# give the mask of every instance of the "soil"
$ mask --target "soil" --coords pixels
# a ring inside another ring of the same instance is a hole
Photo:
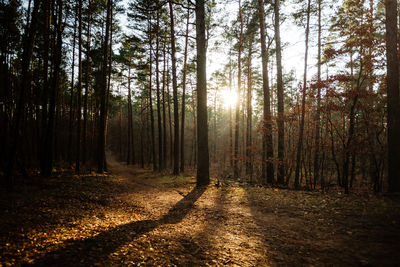
[[[226,181],[199,188],[195,187],[195,178],[190,176],[174,176],[126,166],[115,161],[110,161],[111,173],[103,175],[89,174],[78,176],[67,170],[58,170],[54,176],[45,180],[35,176],[21,182],[13,193],[1,192],[0,203],[0,265],[77,266],[107,266],[111,265],[152,266],[248,266],[307,265],[352,266],[357,265],[386,266],[400,264],[400,200],[365,193],[346,196],[336,191],[324,193],[261,187],[230,181]]]

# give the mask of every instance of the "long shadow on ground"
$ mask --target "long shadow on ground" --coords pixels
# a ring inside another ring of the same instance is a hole
[[[119,247],[127,243],[132,241],[139,236],[151,231],[160,225],[180,223],[192,208],[194,204],[206,190],[206,187],[196,187],[172,207],[164,216],[157,220],[148,220],[138,221],[118,226],[92,237],[81,240],[74,240],[65,242],[65,247],[56,250],[48,253],[38,260],[33,264],[40,266],[58,265],[65,266],[77,266],[82,265],[86,266],[95,263],[101,263],[109,254],[113,252]]]
[[[177,251],[172,250],[171,254],[177,255],[181,254],[185,254],[185,260],[175,264],[186,266],[196,266],[215,265],[214,260],[222,262],[227,262],[228,260],[224,259],[220,259],[221,247],[223,242],[216,242],[222,238],[220,231],[223,229],[223,224],[228,218],[226,207],[226,198],[227,190],[222,189],[216,191],[216,195],[212,206],[202,208],[202,213],[204,213],[204,218],[198,221],[199,224],[205,224],[202,230],[193,235],[186,235],[179,238],[179,241],[182,245],[183,251],[175,250]]]
[[[251,213],[263,240],[269,258],[277,265],[317,265],[350,266],[397,266],[399,261],[399,236],[400,232],[398,226],[391,224],[392,220],[385,220],[383,215],[364,215],[354,210],[350,213],[342,208],[349,204],[344,203],[337,215],[331,211],[314,208],[309,204],[304,211],[300,206],[296,207],[286,203],[271,190],[264,190],[265,197],[269,195],[269,200],[263,200],[254,196],[251,187],[243,187],[248,200]],[[319,199],[323,201],[323,195]]]

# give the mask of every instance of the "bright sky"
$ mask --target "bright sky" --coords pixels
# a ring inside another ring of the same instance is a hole
[[[281,41],[285,46],[282,53],[282,61],[284,69],[284,74],[294,70],[298,79],[302,78],[304,65],[305,35],[305,30],[293,24],[290,17],[281,26]],[[207,67],[208,77],[215,71],[222,68],[227,62],[228,57],[227,53],[230,47],[220,48],[218,52],[214,51],[208,51],[208,63]],[[216,8],[224,11],[217,15],[226,17],[224,18],[230,21],[234,20],[237,15],[238,9],[238,1],[232,1],[228,4],[226,4],[226,0],[219,0]],[[317,45],[312,42],[309,51],[309,69],[316,65],[316,55],[313,50],[312,47]],[[288,15],[294,11],[294,4],[286,4],[283,8],[284,15]],[[224,30],[221,28],[216,30],[219,33]],[[258,64],[256,57],[253,63]],[[219,38],[220,34],[213,38],[215,39]],[[272,60],[276,60],[274,56]],[[310,77],[314,73],[310,73]]]
[[[282,8],[282,13],[289,18],[281,24],[281,39],[283,45],[282,60],[284,74],[294,70],[297,80],[302,80],[303,70],[304,66],[305,32],[304,28],[296,26],[292,21],[291,14],[297,6],[289,1],[286,1],[286,4]],[[228,63],[229,58],[228,56],[229,46],[234,45],[233,43],[228,45],[220,46],[217,50],[213,45],[214,42],[220,40],[224,29],[218,24],[213,31],[214,33],[209,42],[209,48],[207,54],[208,63],[207,66],[207,77],[210,78],[212,73],[218,70],[222,70],[223,66]],[[217,5],[216,9],[221,11],[214,14],[218,18],[223,17],[224,21],[229,24],[234,20],[237,15],[238,9],[238,1],[234,0],[230,0],[227,4],[227,0],[217,0]],[[309,74],[308,75],[308,80],[316,73],[316,40],[312,37],[316,36],[315,32],[310,31],[310,43],[308,65]],[[123,29],[126,29],[127,20],[125,15],[120,15],[119,19],[122,25]],[[260,66],[261,62],[260,58],[254,57],[253,64]],[[314,16],[311,20],[311,24],[316,24],[316,19]],[[123,0],[123,5],[127,6],[128,0]],[[270,59],[275,63],[275,56]],[[177,54],[178,58],[184,55]],[[116,49],[118,45],[113,48]]]

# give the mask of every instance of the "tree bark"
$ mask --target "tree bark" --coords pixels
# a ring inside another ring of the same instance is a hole
[[[207,98],[206,68],[206,49],[205,26],[205,7],[204,0],[197,0],[195,12],[196,14],[196,33],[197,55],[197,141],[197,149],[198,153],[197,162],[197,185],[200,186],[209,184],[210,180],[209,173],[209,158],[208,143]]]
[[[159,29],[160,25],[159,10],[157,10],[156,27],[156,51],[155,55],[156,65],[156,83],[157,105],[157,109],[158,141],[158,164],[160,172],[162,168],[162,153],[163,143],[162,134],[161,113],[160,92],[159,70],[159,45],[160,33]],[[157,0],[157,4],[158,6],[158,2]]]
[[[274,166],[271,160],[273,159],[274,155],[273,146],[271,118],[270,101],[270,93],[268,71],[268,52],[266,44],[265,22],[264,13],[264,6],[262,0],[258,0],[258,7],[259,17],[261,46],[262,60],[262,67],[263,89],[263,95],[264,99],[263,112],[264,127],[263,132],[263,162],[262,164],[263,168],[262,177],[264,182],[271,184],[274,182]]]
[[[235,112],[235,130],[234,151],[234,178],[237,179],[239,178],[238,154],[239,146],[239,129],[240,103],[239,98],[240,100],[241,84],[241,59],[243,31],[243,18],[242,14],[241,1],[239,0],[239,6],[240,28],[239,42],[238,51],[238,91],[237,93],[238,99],[236,103]]]
[[[78,3],[78,90],[77,95],[78,93],[77,106],[77,140],[76,163],[76,167],[75,169],[76,173],[80,173],[80,159],[81,137],[81,112],[82,82],[82,0],[79,0]]]
[[[386,0],[385,4],[386,12],[386,43],[387,55],[386,53],[387,61],[387,116],[388,130],[387,134],[388,142],[388,192],[400,192],[400,165],[398,161],[400,157],[400,108],[399,99],[400,101],[399,92],[399,68],[398,47],[397,33],[398,35],[397,22],[397,0]]]
[[[163,128],[163,140],[162,159],[162,166],[159,167],[165,170],[166,166],[166,162],[167,156],[166,158],[167,150],[167,141],[166,122],[166,115],[165,98],[166,78],[166,66],[167,64],[165,43],[164,42],[163,53],[163,68],[162,87],[162,114],[163,124],[162,122]]]
[[[284,153],[285,155],[284,124],[284,99],[283,88],[282,65],[281,47],[280,30],[280,0],[275,0],[274,10],[275,18],[275,22],[274,26],[275,30],[276,55],[277,73],[277,82],[278,116],[277,120],[278,132],[278,165],[277,180],[278,184],[284,184],[285,176]]]
[[[299,174],[301,166],[301,158],[303,143],[304,128],[305,112],[306,91],[307,83],[307,68],[308,52],[309,30],[310,16],[311,0],[308,0],[307,11],[307,17],[305,37],[306,37],[305,42],[305,52],[304,69],[303,84],[302,93],[301,112],[301,116],[299,126],[299,137],[297,147],[296,163],[295,178],[295,188],[298,189],[300,185],[299,184]]]
[[[247,103],[247,114],[246,129],[247,127],[246,134],[246,174],[250,176],[250,182],[252,179],[253,168],[252,163],[252,152],[253,154],[252,147],[252,52],[253,38],[253,34],[249,39],[249,47],[247,67],[248,67],[248,74]]]
[[[97,156],[98,161],[97,172],[99,173],[103,173],[106,167],[105,162],[105,145],[106,123],[106,103],[107,81],[107,73],[109,46],[109,40],[111,9],[111,4],[112,0],[107,0],[106,26],[105,33],[105,37],[103,45],[103,53],[102,72],[100,92],[100,114],[98,134],[98,145]]]
[[[47,150],[47,144],[46,133],[48,117],[48,108],[47,110],[48,102],[49,79],[48,75],[49,61],[49,56],[50,52],[49,47],[50,38],[50,34],[51,14],[52,16],[51,7],[51,2],[48,0],[44,1],[42,6],[45,17],[44,28],[44,45],[43,49],[44,53],[43,64],[43,83],[42,106],[42,133],[40,143],[41,145],[40,150],[40,154],[41,174],[45,176],[47,175],[46,172],[48,162],[48,158],[46,154]]]
[[[72,51],[72,55],[71,76],[71,80],[70,99],[69,120],[68,142],[67,154],[68,160],[70,165],[72,165],[72,136],[73,130],[74,110],[73,104],[74,88],[74,84],[75,64],[75,54],[76,34],[76,30],[77,22],[76,17],[75,15],[74,27],[73,38]]]
[[[90,30],[91,22],[91,18],[90,11],[87,13],[89,14],[87,26],[87,35],[86,56],[86,62],[85,83],[85,88],[84,105],[84,109],[83,120],[84,118],[83,127],[83,132],[82,137],[83,135],[82,148],[83,148],[82,155],[82,163],[85,164],[87,159],[87,122],[88,104],[89,84],[89,80],[90,74],[89,76],[90,68],[90,48],[91,28]],[[90,0],[88,2],[88,8],[90,8],[91,4]]]
[[[128,122],[127,141],[127,153],[126,164],[129,165],[131,161],[130,154],[131,156],[131,142],[133,142],[133,141],[131,133],[132,126],[131,128],[132,122],[132,115],[131,117],[132,112],[131,93],[131,68],[130,66],[131,60],[129,57],[128,70],[128,101],[127,116]]]
[[[318,53],[317,58],[318,62],[317,63],[317,103],[315,121],[315,144],[314,167],[314,185],[316,184],[319,178],[319,171],[320,161],[319,157],[320,151],[320,125],[321,117],[320,113],[321,105],[321,45],[321,35],[322,27],[321,20],[322,0],[318,0]],[[324,189],[325,183],[324,177],[321,175],[321,188]]]
[[[153,170],[156,171],[157,169],[157,163],[155,147],[155,140],[154,119],[153,109],[152,94],[152,45],[151,20],[149,17],[148,21],[148,25],[149,43],[149,51],[150,49],[149,56],[149,105],[150,113],[151,133],[152,150],[153,164]]]
[[[172,0],[169,0],[170,16],[171,38],[171,49],[172,71],[172,80],[173,92],[174,114],[174,154],[173,175],[179,175],[179,110],[178,106],[177,85],[176,62],[176,58],[175,53],[176,55],[175,41],[174,18],[173,7]]]
[[[185,125],[185,100],[186,86],[187,64],[188,43],[189,31],[189,26],[190,10],[188,7],[187,14],[186,26],[185,41],[184,57],[183,68],[182,89],[182,95],[181,116],[181,154],[181,158],[180,163],[181,161],[180,170],[182,172],[184,172],[185,164],[185,153],[184,155],[185,149],[184,141]]]

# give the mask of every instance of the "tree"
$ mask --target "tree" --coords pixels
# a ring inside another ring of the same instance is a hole
[[[196,34],[197,56],[197,141],[197,149],[198,153],[197,168],[197,185],[200,186],[209,184],[210,180],[209,175],[209,162],[208,139],[207,110],[207,95],[206,72],[206,49],[205,26],[205,11],[204,0],[198,0],[196,3],[195,14],[196,12]]]
[[[238,158],[239,142],[239,121],[240,105],[240,101],[238,100],[236,104],[235,111],[235,130],[234,151],[234,178],[238,180],[239,174]],[[241,65],[241,57],[243,37],[243,19],[242,12],[241,1],[239,0],[239,8],[240,30],[239,36],[238,51],[238,88],[237,95],[240,96],[241,86],[241,74],[242,76],[241,70],[242,72]]]
[[[162,152],[162,135],[161,114],[160,89],[159,68],[159,54],[160,48],[159,50],[160,34],[160,8],[158,7],[158,3],[157,1],[156,22],[156,50],[155,54],[156,66],[156,83],[157,105],[157,115],[158,137],[158,167],[160,171],[162,168],[162,159],[163,161]]]
[[[107,0],[106,24],[105,31],[105,36],[103,44],[103,51],[102,72],[100,94],[100,118],[98,132],[98,143],[97,158],[98,162],[97,171],[99,173],[103,173],[105,169],[105,146],[106,124],[106,102],[107,93],[106,95],[107,89],[107,69],[109,56],[109,36],[110,32],[112,0]]]
[[[400,116],[399,77],[399,69],[398,46],[398,42],[397,37],[398,33],[397,24],[397,1],[393,0],[385,0],[386,18],[386,47],[387,51],[386,55],[387,61],[387,115],[388,131],[387,135],[388,141],[388,179],[389,185],[388,190],[391,192],[400,192],[400,166],[398,162],[400,155]]]
[[[275,20],[275,43],[276,47],[277,81],[277,87],[278,109],[278,116],[277,120],[278,130],[278,164],[277,181],[279,185],[284,183],[285,172],[284,159],[285,142],[284,138],[285,134],[284,125],[284,98],[283,89],[282,66],[282,58],[281,54],[282,48],[281,49],[280,28],[280,0],[275,0],[274,10]]]
[[[26,97],[26,91],[28,87],[29,89],[30,80],[28,72],[31,60],[34,43],[35,39],[39,6],[40,1],[34,0],[30,23],[26,28],[23,38],[23,49],[21,59],[22,63],[21,70],[21,78],[19,82],[19,93],[16,110],[16,113],[13,118],[12,126],[11,130],[12,134],[12,138],[10,144],[8,162],[4,178],[5,186],[10,189],[13,185],[13,175],[20,135],[20,127],[24,110],[25,101]]]
[[[77,108],[77,137],[76,164],[76,168],[75,170],[78,174],[80,171],[80,159],[81,137],[81,114],[82,108],[81,110],[82,105],[81,101],[82,95],[82,0],[79,0],[78,3],[78,82],[77,87],[78,85],[78,90],[77,95],[78,93]]]
[[[318,48],[317,61],[318,59],[317,66],[317,105],[315,113],[315,138],[314,171],[314,189],[319,178],[320,170],[320,142],[321,114],[320,116],[321,110],[321,53],[321,33],[322,29],[321,18],[322,4],[322,0],[318,0]],[[321,187],[324,188],[325,184],[324,177],[321,176]]]
[[[271,160],[274,155],[273,149],[272,128],[271,122],[270,99],[270,93],[268,71],[268,52],[266,42],[265,20],[264,15],[264,6],[262,0],[258,0],[258,11],[259,15],[260,35],[261,48],[262,64],[262,68],[263,90],[263,118],[264,122],[263,137],[263,164],[262,162],[263,169],[262,173],[263,181],[271,184],[274,180],[274,166]]]
[[[309,39],[310,12],[311,4],[311,0],[308,0],[306,15],[307,17],[306,21],[305,40],[305,50],[304,69],[303,84],[302,91],[301,114],[299,126],[299,135],[297,149],[296,161],[295,180],[295,188],[297,189],[299,186],[299,175],[301,163],[301,158],[303,142],[304,127],[305,111],[306,94],[307,80],[307,67]]]
[[[175,39],[174,18],[173,5],[172,0],[169,0],[170,16],[171,41],[171,50],[172,72],[172,80],[173,92],[174,114],[174,155],[173,174],[178,176],[179,172],[179,115],[178,100],[177,85],[176,62],[176,54]]]
[[[187,61],[188,51],[189,29],[190,8],[187,8],[187,12],[185,38],[184,59],[183,64],[183,68],[182,89],[182,94],[181,115],[181,156],[181,160],[180,171],[184,173],[185,162],[185,158],[184,154],[185,150],[184,140],[185,120],[185,101],[186,85],[187,79],[186,81],[187,69]]]

